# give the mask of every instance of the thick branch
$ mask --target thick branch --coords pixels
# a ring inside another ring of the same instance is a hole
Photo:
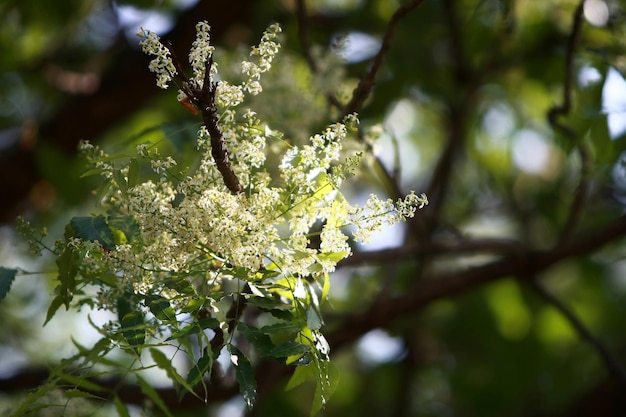
[[[534,276],[564,259],[588,255],[609,243],[626,236],[626,216],[622,216],[599,231],[548,251],[537,252],[531,251],[510,256],[476,267],[461,271],[446,272],[425,277],[401,296],[379,299],[365,310],[342,320],[327,337],[334,351],[353,342],[370,330],[387,325],[403,315],[409,315],[419,311],[434,301],[456,296],[502,278],[517,276]]]

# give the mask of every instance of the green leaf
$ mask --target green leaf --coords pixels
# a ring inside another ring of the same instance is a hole
[[[107,169],[99,168],[95,168],[87,171],[80,175],[80,178],[84,178],[89,176],[98,175],[100,174],[108,171]]]
[[[138,311],[134,311],[123,316],[121,320],[121,325],[123,330],[123,334],[128,343],[132,346],[137,353],[139,353],[145,340],[145,335],[144,318],[142,313]]]
[[[127,195],[128,188],[128,184],[126,179],[121,170],[117,169],[113,170],[113,177],[119,188],[122,193],[123,197]]]
[[[130,414],[126,406],[116,394],[113,399],[114,405],[119,417],[130,417]]]
[[[59,273],[57,278],[60,284],[59,289],[59,293],[63,298],[63,302],[65,305],[66,309],[69,309],[69,304],[72,300],[75,289],[75,279],[78,272],[79,254],[75,248],[67,246],[66,247],[56,261]]]
[[[54,315],[61,305],[63,305],[65,301],[65,297],[62,295],[57,295],[51,302],[46,314],[46,318],[44,322],[44,326],[51,320]]]
[[[310,416],[315,416],[326,404],[336,389],[339,381],[339,373],[337,367],[332,363],[328,361],[315,361],[307,366],[318,365],[319,377],[317,380],[313,403]]]
[[[292,310],[293,308],[292,304],[287,304],[275,298],[263,297],[249,296],[247,301],[249,305],[253,305],[263,310]]]
[[[138,375],[136,375],[137,380],[141,388],[141,390],[161,411],[164,414],[168,417],[173,417],[173,416],[159,395],[153,387],[144,379]]]
[[[249,360],[246,357],[241,351],[231,344],[228,345],[228,350],[231,355],[231,359],[236,371],[236,378],[239,385],[241,394],[249,409],[252,408],[256,399],[256,392],[257,388],[253,370]]]
[[[317,376],[317,372],[313,364],[311,363],[305,366],[297,366],[286,386],[285,391],[291,390],[299,386],[307,381],[315,379]]]
[[[186,306],[181,309],[182,314],[183,313],[190,313],[197,312],[204,306],[205,300],[202,298],[195,298],[191,300],[190,300]],[[176,290],[180,293],[181,291]],[[191,290],[194,292],[196,291]]]
[[[117,304],[118,316],[121,326],[122,334],[128,343],[138,355],[141,353],[141,346],[144,344],[146,331],[145,327],[143,314],[139,311],[135,310],[128,300],[131,296],[126,294],[124,296],[119,298]]]
[[[237,330],[242,333],[248,342],[252,344],[258,349],[260,354],[264,357],[274,346],[272,341],[268,335],[261,332],[253,326],[248,325],[244,323],[239,323],[237,326]]]
[[[72,389],[65,390],[65,395],[70,398],[83,398],[98,399],[102,399],[102,397],[97,396],[88,392],[77,389],[76,388],[72,388]]]
[[[191,369],[188,374],[186,379],[188,383],[191,387],[194,387],[203,379],[204,375],[210,371],[213,364],[213,357],[211,349],[204,349],[204,354]]]
[[[128,187],[130,188],[134,187],[137,183],[139,171],[139,164],[137,158],[132,158],[129,162],[128,177]]]
[[[18,271],[16,269],[12,269],[0,267],[0,303],[4,299],[10,290],[12,284],[16,276]]]
[[[322,291],[321,300],[322,303],[326,300],[328,299],[328,295],[330,290],[330,278],[328,273],[324,271],[323,275],[324,279]]]
[[[176,340],[190,336],[190,335],[198,333],[203,330],[208,329],[214,329],[218,328],[220,323],[218,319],[212,318],[208,318],[206,319],[202,319],[197,322],[188,325],[176,332],[166,339],[165,341]]]
[[[155,316],[158,319],[165,322],[171,322],[176,321],[176,314],[170,303],[166,298],[158,296],[152,296],[146,299],[149,300],[148,306],[150,310]]]
[[[320,312],[316,305],[312,305],[306,310],[307,322],[307,327],[312,330],[319,330],[323,324],[323,320]]]
[[[90,391],[95,392],[106,392],[107,389],[96,383],[86,379],[87,375],[82,375],[78,376],[67,373],[61,371],[56,374],[64,381],[64,383]]]
[[[297,366],[285,389],[287,391],[291,390],[308,381],[315,381],[316,385],[312,408],[310,415],[314,416],[323,408],[337,387],[339,379],[339,373],[337,368],[330,362],[317,359],[304,366]]]
[[[97,242],[104,248],[108,250],[113,250],[115,247],[115,242],[114,237],[103,215],[99,215],[94,217],[75,217],[70,220],[71,227],[72,227],[76,236],[84,240]]]
[[[158,349],[154,348],[150,348],[150,352],[151,356],[159,368],[163,369],[166,373],[168,377],[174,383],[175,387],[181,386],[188,392],[194,395],[199,398],[187,381],[179,374],[173,366],[171,362],[163,352]]]
[[[299,325],[289,322],[281,322],[270,325],[264,326],[258,329],[258,331],[269,335],[272,334],[278,334],[282,333],[287,334],[294,334],[298,333],[301,329]]]
[[[117,215],[109,212],[107,216],[107,224],[113,233],[116,229],[123,234],[127,242],[139,241],[141,237],[141,232],[140,227],[137,221],[134,217],[128,216]]]
[[[312,350],[312,346],[303,344],[293,341],[289,341],[275,346],[273,348],[266,352],[264,356],[272,357],[277,358],[285,358],[291,356],[301,355]]]

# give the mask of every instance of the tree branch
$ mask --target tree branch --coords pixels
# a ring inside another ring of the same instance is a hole
[[[330,322],[327,326],[332,329],[327,338],[335,351],[353,342],[370,330],[386,326],[401,316],[413,314],[435,301],[456,296],[502,278],[514,276],[532,276],[544,271],[553,265],[565,259],[587,255],[616,240],[626,236],[626,216],[622,216],[608,224],[598,232],[592,233],[547,251],[528,251],[511,255],[483,265],[459,271],[435,273],[425,277],[399,297],[380,298],[365,310],[341,319],[334,327]]]
[[[424,0],[413,0],[404,4],[397,9],[392,16],[383,36],[382,43],[379,51],[375,58],[369,71],[362,76],[358,85],[353,92],[352,99],[344,108],[343,116],[359,111],[370,94],[375,82],[377,74],[382,65],[388,51],[390,49],[391,43],[396,27],[401,19],[424,2]]]

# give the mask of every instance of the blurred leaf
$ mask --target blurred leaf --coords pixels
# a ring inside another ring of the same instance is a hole
[[[160,411],[168,417],[174,417],[171,413],[166,405],[159,395],[149,382],[148,382],[143,378],[138,375],[136,377],[139,384],[143,393],[157,406]]]
[[[113,398],[114,405],[119,417],[131,417],[129,412],[126,406],[122,401],[116,393]]]
[[[158,367],[164,370],[169,378],[174,384],[177,389],[181,386],[188,392],[199,398],[191,386],[186,379],[181,376],[174,367],[172,363],[161,350],[154,348],[150,348],[150,353],[153,360],[154,360]]]

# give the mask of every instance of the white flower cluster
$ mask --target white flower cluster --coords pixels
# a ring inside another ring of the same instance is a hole
[[[209,135],[203,126],[198,133],[198,148],[202,156],[198,167],[175,180],[166,172],[177,164],[172,158],[156,159],[158,155],[146,143],[136,147],[139,159],[148,159],[159,180],[140,182],[126,189],[112,187],[104,203],[109,210],[137,222],[140,233],[139,238],[117,246],[115,250],[98,255],[98,260],[122,279],[120,285],[144,292],[164,290],[168,274],[197,275],[207,257],[233,268],[243,268],[252,276],[261,271],[273,270],[285,277],[331,272],[339,261],[350,254],[349,238],[367,242],[372,234],[384,226],[413,216],[416,209],[427,204],[426,196],[412,194],[394,204],[391,200],[382,201],[373,195],[363,209],[352,205],[344,197],[340,189],[343,179],[354,170],[361,154],[342,155],[342,146],[358,123],[356,116],[350,115],[343,122],[330,125],[323,133],[311,136],[308,144],[300,147],[288,146],[278,167],[269,165],[266,159],[266,141],[282,139],[282,135],[263,124],[252,110],[227,109],[221,112],[220,123],[235,172],[246,192],[234,194],[227,189],[211,155]],[[249,81],[259,82],[260,74],[268,70],[279,46],[273,41],[281,29],[274,24],[264,34],[260,45],[251,51],[258,61],[241,65],[249,78],[242,88],[252,93],[258,90]],[[96,169],[107,178],[115,178],[121,183],[131,170],[127,167],[116,168],[108,163],[111,158],[88,143],[82,146]],[[190,57],[196,79],[203,74],[203,62],[213,50],[209,44],[208,25],[201,21]],[[152,68],[163,71],[158,78],[165,80],[172,72],[167,60],[171,58],[155,42],[159,40],[144,30],[147,39],[141,44],[148,53],[163,53]],[[220,80],[222,99],[231,104],[240,102],[224,83]],[[217,281],[229,273],[218,268],[201,272]],[[320,247],[311,247],[311,233],[319,234]],[[347,230],[349,225],[356,229],[352,236]],[[311,232],[316,224],[322,226],[318,232]]]
[[[137,35],[143,39],[140,43],[143,52],[149,54],[156,56],[149,64],[149,70],[157,74],[157,86],[163,89],[168,88],[169,83],[177,73],[176,69],[173,63],[170,51],[160,42],[160,38],[153,32],[141,28],[141,32]]]
[[[215,103],[222,108],[228,108],[241,104],[244,99],[244,91],[256,96],[263,90],[259,80],[262,73],[266,72],[271,68],[271,64],[280,47],[276,40],[282,28],[277,24],[272,24],[264,33],[258,46],[253,47],[250,55],[254,60],[241,62],[242,73],[248,77],[239,85],[233,85],[225,81],[220,81]],[[151,31],[142,28],[138,35],[142,40],[140,44],[144,53],[156,56],[150,63],[150,71],[157,73],[157,85],[161,88],[167,88],[169,83],[177,74],[170,51],[160,42],[160,38]],[[201,21],[196,26],[196,38],[192,45],[189,55],[189,60],[193,73],[190,82],[192,88],[201,89],[205,80],[206,62],[215,52],[215,47],[210,44],[210,25],[205,21]],[[212,63],[210,79],[215,79],[217,75],[217,63]],[[179,90],[178,99],[182,100],[187,94]]]

